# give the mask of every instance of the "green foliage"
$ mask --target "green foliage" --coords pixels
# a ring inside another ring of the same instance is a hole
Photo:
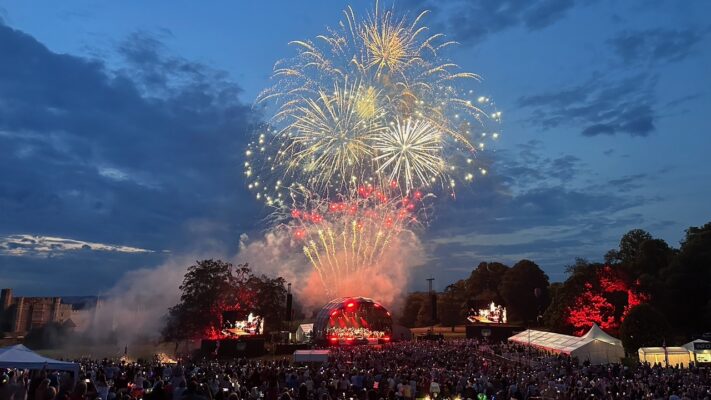
[[[286,294],[283,278],[271,278],[253,275],[247,264],[239,265],[235,268],[232,264],[219,260],[210,259],[198,261],[188,269],[180,288],[181,292],[180,302],[169,310],[166,323],[162,333],[165,341],[174,341],[204,337],[222,324],[222,312],[226,310],[241,310],[247,312],[253,312],[265,318],[265,330],[273,329],[279,325],[283,318],[282,312]]]
[[[668,317],[673,327],[689,337],[698,336],[703,333],[711,331],[711,222],[701,227],[689,227],[680,249],[667,268],[663,269],[660,275],[657,296],[654,304]]]
[[[648,304],[642,304],[633,308],[622,323],[620,330],[620,336],[626,351],[631,354],[636,352],[640,347],[659,346],[670,339],[670,326],[667,320],[662,313],[652,306]]]
[[[607,264],[622,263],[631,263],[636,259],[640,248],[643,242],[654,239],[649,233],[641,229],[633,229],[625,234],[621,239],[618,250],[612,250],[606,254],[605,260]]]
[[[417,326],[418,317],[420,310],[427,301],[427,294],[420,292],[412,292],[414,293],[409,293],[405,300],[405,304],[401,313],[399,321],[403,326],[412,328]]]
[[[472,272],[470,276],[465,283],[465,288],[467,295],[468,306],[477,308],[486,307],[493,301],[498,304],[502,304],[504,300],[499,290],[500,285],[504,275],[510,269],[506,265],[496,262],[487,263],[482,261]]]
[[[522,321],[527,324],[537,320],[537,316],[544,311],[548,304],[548,294],[549,280],[547,275],[533,262],[529,260],[521,260],[508,270],[505,273],[499,287],[499,291],[505,301],[507,308],[509,321]]]
[[[461,280],[447,287],[444,292],[438,298],[438,313],[439,321],[442,325],[454,327],[456,325],[464,323],[468,312],[467,299],[466,282]]]

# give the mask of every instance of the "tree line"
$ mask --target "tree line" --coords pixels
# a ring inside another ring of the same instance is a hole
[[[549,278],[532,260],[522,260],[510,267],[499,262],[481,262],[471,273],[469,277],[450,284],[438,295],[437,304],[438,323],[444,326],[452,326],[464,323],[470,309],[484,308],[492,301],[507,307],[509,321],[568,334],[582,334],[595,323],[610,333],[620,336],[628,350],[635,351],[640,346],[681,343],[711,331],[711,223],[687,229],[678,249],[674,248],[644,230],[634,229],[623,235],[617,249],[610,250],[603,257],[603,262],[595,262],[579,259],[566,268],[567,280],[550,284]],[[415,292],[407,296],[399,322],[408,327],[429,326],[432,306],[427,293]]]

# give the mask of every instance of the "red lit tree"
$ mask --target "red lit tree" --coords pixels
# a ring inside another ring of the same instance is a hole
[[[639,282],[630,280],[623,270],[606,265],[601,267],[597,267],[591,279],[583,284],[582,291],[573,299],[572,303],[567,309],[567,315],[566,322],[572,327],[575,334],[580,335],[584,333],[595,323],[605,330],[617,335],[622,322],[633,307],[648,301],[648,296],[639,290]]]
[[[226,311],[237,311],[246,314],[253,312],[265,318],[266,323],[278,324],[281,320],[281,307],[286,297],[285,283],[283,278],[271,278],[253,275],[247,264],[235,267],[231,264],[220,260],[201,260],[190,266],[180,287],[181,295],[180,302],[169,310],[163,336],[166,341],[174,341],[219,336],[219,329],[222,325],[222,314]]]

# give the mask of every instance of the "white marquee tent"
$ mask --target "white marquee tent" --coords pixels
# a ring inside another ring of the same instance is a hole
[[[701,339],[697,339],[682,346],[691,352],[693,356],[693,360],[698,363],[711,363],[711,342]],[[697,344],[697,346],[694,345]]]
[[[314,323],[310,323],[308,324],[300,324],[296,331],[295,336],[296,341],[299,342],[304,342],[311,338]]]
[[[641,362],[646,362],[652,364],[657,364],[684,367],[688,367],[691,361],[693,361],[692,356],[693,353],[683,347],[643,347],[638,349],[638,355]]]
[[[40,355],[20,344],[3,348],[0,348],[0,368],[26,369],[31,370],[39,370],[45,368],[49,370],[72,371],[74,379],[77,379],[80,367],[79,364],[51,359]]]
[[[593,364],[619,363],[625,354],[621,341],[605,333],[597,325],[593,324],[592,328],[583,336],[579,337],[549,332],[533,330],[526,330],[515,335],[509,338],[509,341],[524,345],[529,345],[549,352],[568,355],[577,358],[581,361],[589,361]]]

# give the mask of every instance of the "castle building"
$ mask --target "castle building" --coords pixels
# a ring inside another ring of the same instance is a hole
[[[59,323],[64,324],[71,320],[72,312],[72,304],[63,304],[61,297],[13,297],[12,289],[7,288],[0,290],[0,332],[10,333],[12,335],[21,335],[26,333],[33,329],[40,328],[50,323]]]

